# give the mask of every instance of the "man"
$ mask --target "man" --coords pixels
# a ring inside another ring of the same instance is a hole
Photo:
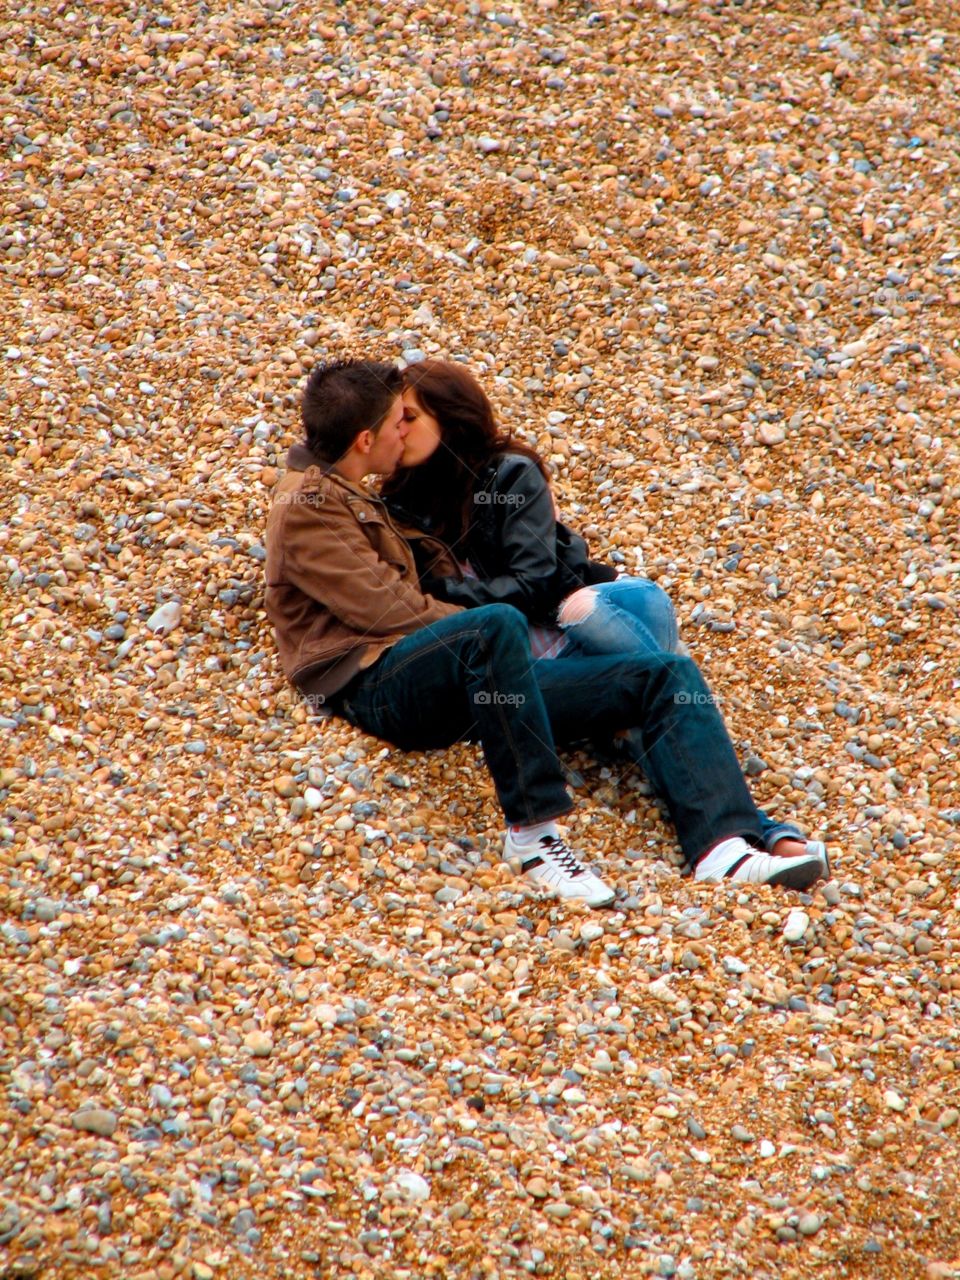
[[[518,859],[525,875],[564,896],[599,906],[612,902],[615,893],[562,840],[554,821],[572,807],[553,743],[638,729],[643,737],[645,773],[670,810],[685,855],[697,879],[779,884],[804,889],[822,875],[817,856],[775,857],[761,853],[760,820],[719,715],[695,663],[678,655],[585,657],[535,662],[531,657],[526,620],[513,606],[494,605],[464,610],[421,592],[411,546],[376,494],[360,483],[370,474],[390,474],[401,459],[405,434],[399,370],[387,363],[340,361],[316,367],[308,379],[301,406],[306,443],[293,446],[267,522],[266,603],[286,675],[309,701],[322,703],[365,731],[407,749],[437,748],[465,738],[480,741],[506,820],[505,857]],[[460,573],[450,549],[410,530],[422,539],[422,560],[436,577]]]

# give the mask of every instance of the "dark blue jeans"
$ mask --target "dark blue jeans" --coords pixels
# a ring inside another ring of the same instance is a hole
[[[615,581],[602,583],[586,589],[595,597],[589,615],[574,623],[561,623],[567,640],[559,656],[571,657],[604,654],[641,654],[652,655],[677,652],[679,639],[676,615],[669,597],[660,587],[648,579],[624,577]],[[771,818],[763,809],[758,809],[764,847],[771,852],[782,838],[806,839],[796,824]],[[642,734],[628,733],[625,739],[626,754],[641,765],[644,757]]]
[[[585,656],[534,661],[530,654],[526,618],[510,605],[490,605],[452,615],[401,640],[329,702],[355,726],[406,749],[440,748],[460,739],[480,741],[507,823],[527,825],[556,817],[572,808],[553,743],[568,743],[631,728],[639,730],[645,774],[671,813],[685,857],[691,866],[718,841],[737,834],[761,848],[761,819],[747,788],[729,737],[695,662],[674,654]]]

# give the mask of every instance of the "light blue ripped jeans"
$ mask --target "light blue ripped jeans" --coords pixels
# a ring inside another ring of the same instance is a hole
[[[668,594],[654,582],[645,578],[622,577],[612,582],[605,582],[576,591],[563,602],[559,610],[558,623],[565,635],[564,644],[556,656],[569,657],[623,653],[653,654],[687,652],[680,641],[676,613]],[[761,832],[767,851],[772,851],[779,839],[790,838],[806,841],[806,836],[793,824],[774,821],[760,808]],[[625,737],[628,752],[631,756],[629,732]]]

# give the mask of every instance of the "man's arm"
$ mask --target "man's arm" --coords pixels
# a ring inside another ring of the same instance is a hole
[[[359,525],[356,516],[346,502],[318,493],[313,503],[305,493],[302,500],[291,504],[286,512],[283,530],[283,570],[285,579],[331,611],[350,628],[365,636],[383,636],[409,633],[457,611],[458,607],[424,595],[415,581],[406,580],[397,567],[380,558]]]

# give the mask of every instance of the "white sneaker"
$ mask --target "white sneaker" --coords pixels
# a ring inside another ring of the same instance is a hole
[[[596,874],[583,864],[558,835],[543,835],[532,845],[517,845],[508,829],[505,840],[504,858],[520,860],[522,873],[529,879],[551,889],[561,898],[580,900],[593,907],[605,906],[613,901],[615,894]]]
[[[829,853],[824,842],[813,839],[807,839],[802,836],[782,836],[781,840],[793,839],[803,843],[805,847],[805,855],[818,857],[823,868],[823,880],[829,880],[833,877]],[[779,845],[780,839],[776,843]]]
[[[719,883],[726,880],[738,883],[769,884],[799,889],[807,888],[824,875],[825,866],[816,852],[793,857],[779,857],[760,852],[738,836],[722,841],[705,855],[696,866],[694,877],[698,882]]]
[[[810,855],[817,856],[821,862],[823,869],[823,878],[829,881],[832,877],[832,871],[829,854],[825,843],[821,841],[811,839],[806,841],[806,853]]]

